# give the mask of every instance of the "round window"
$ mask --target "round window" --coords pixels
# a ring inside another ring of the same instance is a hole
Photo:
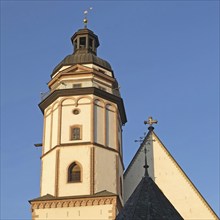
[[[78,115],[80,112],[80,110],[78,109],[74,109],[73,112],[73,114]]]

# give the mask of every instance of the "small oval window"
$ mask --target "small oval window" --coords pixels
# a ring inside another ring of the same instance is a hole
[[[78,115],[80,112],[80,110],[78,109],[74,109],[73,112],[74,115]]]

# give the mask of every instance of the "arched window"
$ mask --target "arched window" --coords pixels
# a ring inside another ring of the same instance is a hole
[[[81,170],[79,165],[75,162],[74,162],[69,166],[68,171],[68,182],[81,182]]]

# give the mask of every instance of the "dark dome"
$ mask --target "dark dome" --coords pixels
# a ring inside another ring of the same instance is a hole
[[[112,71],[111,66],[108,62],[102,59],[91,53],[74,53],[76,54],[69,55],[64,58],[54,69],[51,75],[51,77],[63,66],[69,65],[82,64],[87,64],[91,63],[106,69],[110,71]]]

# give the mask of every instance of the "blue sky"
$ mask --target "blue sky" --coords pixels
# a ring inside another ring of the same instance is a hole
[[[219,76],[219,1],[175,1],[5,1],[1,1],[1,219],[31,219],[28,200],[39,196],[40,167],[40,149],[35,148],[34,144],[42,141],[43,116],[38,107],[40,100],[40,93],[48,90],[46,83],[50,80],[50,75],[53,69],[66,55],[71,54],[73,49],[70,40],[75,31],[83,27],[83,11],[92,5],[93,9],[89,15],[89,22],[88,27],[99,36],[100,44],[97,55],[110,62],[121,88],[121,93],[124,100],[128,121],[123,129],[124,157],[126,167],[139,146],[133,141],[140,137],[147,129],[143,122],[151,115],[159,121],[155,128],[156,133],[204,197],[219,216]]]

